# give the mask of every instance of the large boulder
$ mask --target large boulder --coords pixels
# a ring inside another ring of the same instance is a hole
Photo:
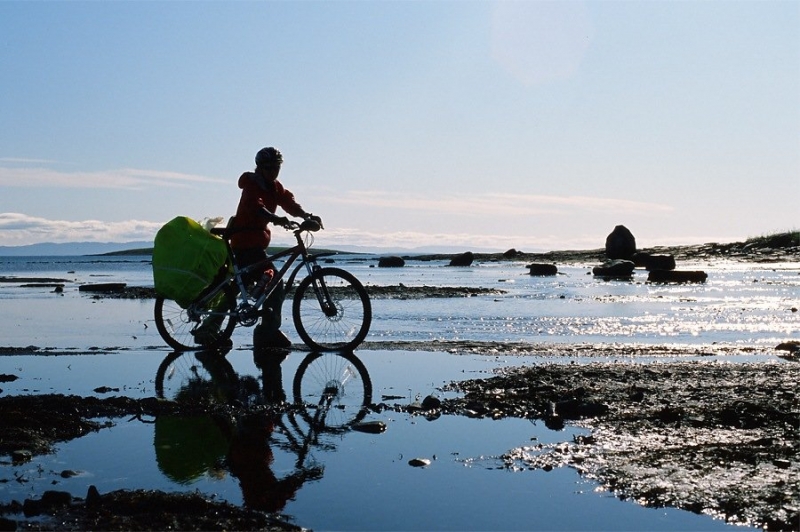
[[[611,233],[606,237],[605,248],[607,258],[613,260],[619,259],[626,260],[631,260],[636,252],[636,245],[635,238],[631,232],[624,225],[617,225]]]
[[[405,261],[402,257],[398,256],[388,256],[379,258],[378,265],[380,267],[402,267],[405,265]]]
[[[454,256],[450,261],[449,266],[470,266],[474,260],[474,256],[472,252],[468,251],[467,252],[460,254]]]
[[[657,283],[704,283],[707,279],[707,274],[702,271],[689,271],[667,270],[650,270],[648,277],[648,282]]]
[[[556,264],[544,263],[533,263],[528,265],[529,271],[531,276],[552,276],[557,275],[558,272]]]
[[[643,252],[639,252],[634,255],[632,259],[637,267],[644,268],[649,271],[654,270],[674,270],[676,267],[676,262],[673,255],[655,255]]]
[[[611,260],[593,268],[593,273],[595,276],[609,278],[630,278],[636,265],[631,261],[627,260]]]

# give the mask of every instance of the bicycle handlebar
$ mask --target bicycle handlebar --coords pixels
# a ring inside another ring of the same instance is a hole
[[[285,228],[288,230],[301,231],[316,232],[322,229],[321,225],[317,222],[313,220],[309,219],[298,224],[297,222],[291,221],[288,227]]]
[[[322,229],[321,225],[316,221],[309,219],[299,223],[292,221],[286,226],[284,227],[286,230],[316,232]],[[229,240],[233,233],[249,230],[244,228],[236,229],[229,227],[221,228],[215,227],[210,229],[210,233]]]

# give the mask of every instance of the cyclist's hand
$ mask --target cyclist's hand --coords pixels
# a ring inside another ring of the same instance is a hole
[[[324,228],[321,217],[312,214],[308,214],[305,218],[306,221],[310,221],[314,222],[319,225],[320,229],[324,229]]]
[[[284,228],[288,229],[292,228],[293,221],[292,223],[288,218],[284,217],[275,217],[272,221],[274,225],[280,226]]]

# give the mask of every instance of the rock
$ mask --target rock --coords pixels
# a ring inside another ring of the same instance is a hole
[[[90,485],[88,489],[87,494],[85,500],[85,504],[87,508],[94,508],[99,507],[102,501],[101,495],[95,485]]]
[[[624,225],[617,225],[611,233],[607,236],[605,244],[606,256],[611,260],[620,259],[630,260],[636,252],[636,243],[633,235]]]
[[[533,263],[526,266],[529,268],[529,272],[531,276],[552,276],[557,274],[558,272],[557,266],[555,264],[543,263]]]
[[[11,453],[12,462],[15,464],[19,464],[23,463],[28,462],[32,459],[32,452],[28,450],[16,450]]]
[[[783,350],[791,352],[800,352],[800,341],[786,341],[788,342],[783,342],[779,344],[774,348],[777,350]]]
[[[424,410],[431,410],[441,408],[441,400],[435,396],[429,395],[424,398],[421,404],[421,408]]]
[[[501,255],[505,258],[514,258],[523,254],[523,253],[513,248],[511,248]]]
[[[685,283],[694,282],[701,283],[707,281],[707,274],[702,271],[688,271],[666,270],[651,270],[648,276],[648,282],[659,283]]]
[[[788,469],[791,465],[791,461],[784,459],[779,459],[777,458],[773,460],[773,465],[781,469]]]
[[[367,422],[362,422],[352,425],[352,429],[359,432],[374,434],[377,434],[385,432],[388,426],[383,422],[379,421],[369,421]]]
[[[594,267],[592,273],[596,276],[612,278],[629,277],[632,275],[635,265],[631,260],[622,260],[618,259],[616,260],[607,261],[601,265]]]
[[[636,266],[649,270],[674,270],[676,266],[676,262],[673,255],[655,255],[643,252],[634,253],[633,260]]]
[[[555,414],[564,419],[580,419],[590,417],[597,417],[607,414],[609,407],[601,403],[588,401],[584,401],[576,399],[569,400],[560,401],[555,404]]]
[[[94,284],[82,285],[78,288],[80,292],[91,292],[110,293],[114,293],[123,292],[126,286],[126,283],[100,283],[98,284]]]
[[[449,266],[470,266],[474,259],[474,254],[470,251],[465,252],[465,253],[454,256],[450,261]]]
[[[431,460],[430,459],[420,458],[416,458],[409,460],[408,464],[413,467],[426,467],[430,465],[431,464]]]
[[[18,379],[18,376],[14,375],[6,374],[0,374],[0,382],[12,382]]]
[[[72,502],[72,497],[70,493],[61,491],[48,490],[44,491],[40,500],[30,499],[26,499],[23,504],[23,512],[26,517],[29,517],[51,512],[55,508],[70,506]]]
[[[378,267],[402,267],[405,265],[405,261],[402,257],[396,256],[388,256],[386,257],[381,257],[378,262]]]

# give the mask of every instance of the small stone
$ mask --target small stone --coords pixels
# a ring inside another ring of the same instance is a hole
[[[431,464],[431,460],[430,459],[420,458],[416,458],[409,460],[408,464],[413,467],[426,467],[430,465]]]
[[[28,450],[16,450],[11,453],[12,462],[16,464],[27,462],[32,459],[32,452]]]
[[[441,400],[435,396],[429,395],[425,397],[421,404],[422,409],[426,410],[430,410],[437,409],[441,407]]]
[[[787,469],[791,466],[791,462],[789,460],[783,459],[774,459],[772,464],[781,469]]]
[[[356,431],[365,433],[378,434],[386,431],[387,426],[384,422],[378,421],[370,421],[353,424],[352,429]]]

